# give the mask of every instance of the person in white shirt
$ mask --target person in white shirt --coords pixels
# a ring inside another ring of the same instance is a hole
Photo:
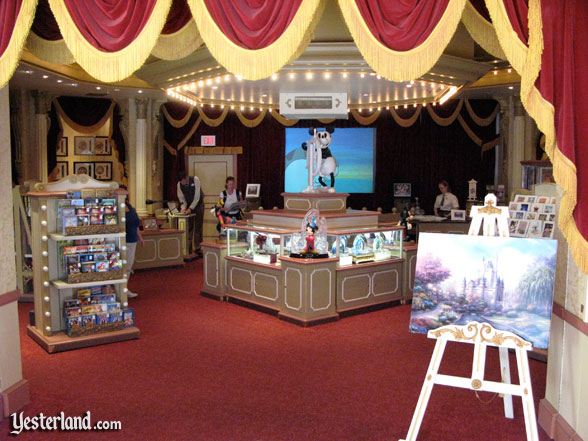
[[[435,201],[434,208],[434,212],[436,216],[445,217],[449,217],[452,209],[459,209],[459,204],[458,200],[456,196],[450,192],[450,188],[447,181],[443,180],[438,183],[438,186],[441,193],[437,197]]]
[[[198,177],[194,176],[187,176],[183,170],[178,172],[177,194],[180,204],[180,213],[185,214],[195,214],[188,222],[188,237],[192,239],[190,242],[193,253],[201,256],[200,247],[203,237],[204,194],[201,187]]]
[[[226,178],[225,190],[219,193],[219,199],[223,199],[225,208],[223,211],[230,217],[240,220],[242,219],[241,210],[239,209],[231,209],[231,206],[236,203],[243,200],[242,194],[239,190],[235,188],[235,178],[231,176]]]

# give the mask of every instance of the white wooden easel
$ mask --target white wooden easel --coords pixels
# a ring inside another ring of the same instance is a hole
[[[539,441],[528,360],[528,351],[532,349],[532,345],[515,334],[497,330],[487,323],[470,322],[466,325],[447,325],[428,332],[428,337],[437,340],[407,436],[403,441],[416,441],[418,434],[434,384],[498,393],[503,395],[506,418],[513,418],[512,395],[520,396],[522,401],[527,441]],[[481,225],[485,236],[495,236],[497,227],[499,236],[508,237],[508,207],[496,207],[496,196],[486,195],[484,207],[472,207],[471,213],[472,219],[468,235],[478,235]],[[439,374],[438,373],[447,341],[452,341],[475,344],[471,378]],[[484,380],[486,346],[498,347],[500,360],[502,382]],[[515,350],[520,384],[511,384],[508,349]]]

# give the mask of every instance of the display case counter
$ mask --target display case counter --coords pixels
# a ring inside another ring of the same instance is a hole
[[[439,221],[415,221],[411,221],[415,229],[416,239],[418,243],[418,236],[421,232],[434,233],[457,234],[467,234],[470,226],[470,221],[453,221],[449,220]]]
[[[227,255],[227,243],[205,242],[201,242],[201,248],[204,260],[203,269],[204,282],[201,292],[202,295],[219,300],[226,300],[226,263],[225,258]]]
[[[143,231],[142,235],[144,242],[143,246],[137,246],[135,256],[134,269],[143,269],[170,266],[184,265],[184,258],[182,241],[184,235],[184,231],[176,229],[164,229],[153,231]]]
[[[244,222],[238,222],[238,223],[227,226],[227,254],[228,256],[258,263],[279,265],[279,257],[290,254],[290,244],[292,235],[296,230],[254,225]]]
[[[364,264],[402,258],[403,234],[404,228],[400,226],[384,225],[379,226],[361,227],[341,229],[330,229],[327,236],[329,253],[330,256],[339,258],[339,266],[341,267],[355,264]]]
[[[403,265],[403,292],[404,302],[412,301],[414,285],[414,281],[416,266],[418,246],[415,242],[409,244],[405,244],[403,248],[403,256],[404,260]]]

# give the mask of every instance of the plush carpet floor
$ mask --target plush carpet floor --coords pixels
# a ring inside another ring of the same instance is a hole
[[[141,296],[130,301],[136,312],[136,322],[141,331],[141,339],[49,355],[27,336],[25,329],[31,304],[19,304],[24,379],[29,380],[32,402],[23,409],[26,417],[38,414],[76,416],[91,410],[92,420],[121,420],[123,429],[118,432],[24,432],[16,438],[8,437],[9,420],[0,421],[0,439],[33,440],[249,440],[253,441],[320,440],[397,440],[406,436],[435,341],[407,332],[411,306],[400,306],[343,319],[337,322],[305,329],[279,320],[275,317],[233,304],[204,298],[199,293],[202,281],[202,265],[199,260],[185,267],[137,272],[131,278],[129,287]],[[514,397],[515,419],[504,419],[502,400],[487,393],[480,393],[481,402],[472,391],[435,386],[421,429],[419,440],[439,441],[526,440],[521,400]],[[473,346],[449,343],[440,373],[470,376]],[[536,404],[545,394],[546,364],[531,359],[530,364]],[[486,378],[499,380],[498,351],[488,349]],[[518,381],[516,365],[511,354],[511,370],[514,382]],[[549,438],[539,428],[541,441]]]

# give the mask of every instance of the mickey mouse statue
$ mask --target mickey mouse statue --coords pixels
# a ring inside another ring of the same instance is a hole
[[[309,128],[309,134],[314,136],[307,142],[302,143],[302,149],[307,152],[307,167],[309,171],[309,181],[307,189],[303,192],[313,192],[314,188],[313,181],[315,176],[319,175],[318,180],[322,187],[327,187],[327,184],[322,179],[330,176],[331,180],[328,192],[335,192],[334,186],[335,180],[335,171],[337,167],[337,163],[329,148],[332,139],[331,135],[336,129],[332,126],[327,126],[325,130],[318,130],[314,128]]]

